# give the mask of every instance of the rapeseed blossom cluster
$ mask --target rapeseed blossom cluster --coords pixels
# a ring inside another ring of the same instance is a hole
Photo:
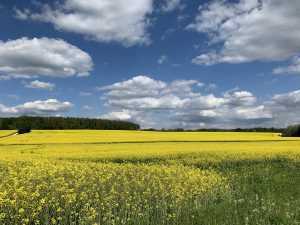
[[[226,180],[216,172],[202,170],[180,166],[117,164],[111,163],[69,162],[62,160],[45,160],[37,159],[20,161],[8,160],[0,162],[0,224],[154,224],[158,221],[166,224],[173,223],[182,212],[189,207],[197,207],[205,202],[217,198],[229,189]]]

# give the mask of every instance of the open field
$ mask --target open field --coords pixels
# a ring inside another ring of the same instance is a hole
[[[0,224],[206,224],[300,224],[300,138],[281,138],[279,134],[265,133],[201,133],[175,132],[171,133],[131,131],[34,131],[29,134],[0,138]]]
[[[196,141],[248,141],[273,141],[300,140],[299,138],[290,137],[282,139],[278,133],[256,133],[222,132],[163,132],[149,131],[145,132],[137,131],[113,131],[109,130],[105,131],[89,130],[66,130],[50,131],[40,130],[38,131],[33,131],[29,134],[11,137],[1,141],[1,144],[39,144],[62,143],[94,143],[137,142],[163,142]]]

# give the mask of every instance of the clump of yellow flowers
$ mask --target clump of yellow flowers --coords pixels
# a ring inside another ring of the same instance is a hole
[[[0,224],[129,224],[133,223],[142,224],[148,224],[155,221],[166,223],[174,221],[186,207],[195,207],[210,199],[214,199],[228,188],[226,180],[214,171],[207,171],[194,168],[188,168],[183,166],[145,165],[81,162],[70,162],[58,160],[48,160],[37,159],[24,161],[6,160],[0,162]]]

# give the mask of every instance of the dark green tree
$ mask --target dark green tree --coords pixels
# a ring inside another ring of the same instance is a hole
[[[285,137],[300,137],[300,125],[296,125],[294,126],[290,126],[285,129],[282,133],[282,136]]]
[[[31,126],[30,117],[29,117],[25,115],[24,115],[20,117],[19,116],[17,123],[18,134],[22,134],[31,132]]]

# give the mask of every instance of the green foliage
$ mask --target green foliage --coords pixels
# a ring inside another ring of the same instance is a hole
[[[182,128],[170,129],[164,129],[164,128],[160,130],[154,129],[155,128],[144,129],[144,131],[154,131],[173,132],[261,132],[278,133],[282,133],[284,129],[282,128],[278,128],[270,127],[272,128],[259,127],[255,127],[253,128],[239,128],[231,129],[213,128],[203,128],[195,130],[186,130]]]
[[[8,118],[0,118],[0,130],[15,130],[21,128],[21,132],[28,130],[28,128],[39,130],[54,130],[75,129],[81,129],[104,130],[140,130],[140,125],[130,122],[109,120],[101,119],[77,118],[67,117],[36,117],[22,116],[18,118],[14,117]]]
[[[18,118],[17,125],[18,134],[22,134],[31,132],[31,122],[29,117],[27,116],[22,116]]]
[[[294,126],[290,126],[285,129],[282,133],[282,136],[285,137],[300,137],[300,125],[296,125]]]
[[[208,204],[204,207],[200,207],[196,209],[188,211],[180,218],[178,224],[185,225],[196,225],[200,224],[215,225],[238,225],[242,224],[255,225],[286,225],[297,224],[300,220],[299,208],[300,192],[298,191],[300,183],[300,168],[283,161],[279,162],[267,161],[257,163],[251,161],[246,165],[238,165],[228,168],[225,166],[221,169],[224,175],[230,177],[231,186],[234,191],[228,198],[223,198],[215,199],[215,202]]]

